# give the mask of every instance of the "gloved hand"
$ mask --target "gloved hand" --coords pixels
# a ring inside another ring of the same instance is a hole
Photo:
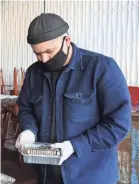
[[[61,148],[62,153],[62,157],[59,164],[60,165],[68,158],[74,153],[74,150],[72,145],[70,141],[65,141],[61,143],[56,143],[51,145],[51,147],[56,148]]]
[[[23,151],[22,150],[22,145],[26,143],[34,143],[35,141],[35,134],[29,130],[24,130],[26,131],[21,132],[18,137],[16,141],[15,147],[18,148],[19,152]]]

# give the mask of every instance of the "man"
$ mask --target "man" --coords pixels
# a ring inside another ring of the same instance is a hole
[[[37,141],[40,142],[52,143],[52,147],[57,147],[62,149],[63,156],[60,165],[61,166],[41,165],[40,169],[39,180],[40,184],[89,184],[116,184],[118,180],[118,172],[117,149],[118,144],[125,138],[130,128],[131,119],[130,98],[126,82],[124,76],[116,63],[112,58],[93,52],[78,48],[71,40],[67,33],[69,26],[62,18],[55,14],[41,14],[32,21],[29,27],[27,40],[37,57],[38,61],[31,65],[27,70],[25,80],[18,99],[19,111],[19,119],[22,132],[19,136],[16,142],[16,147],[20,149],[23,144],[28,141],[33,142]]]

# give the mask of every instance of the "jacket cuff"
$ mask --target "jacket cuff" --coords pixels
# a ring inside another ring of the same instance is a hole
[[[85,136],[81,135],[81,136],[76,137],[70,140],[70,141],[72,145],[74,150],[78,157],[82,157],[84,154],[88,154],[91,153],[91,149],[90,145],[89,145],[87,140]]]

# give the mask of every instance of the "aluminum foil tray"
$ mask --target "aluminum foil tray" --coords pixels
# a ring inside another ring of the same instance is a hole
[[[0,183],[3,184],[13,184],[15,181],[15,179],[7,175],[1,173],[0,176]]]
[[[41,143],[36,143],[32,144],[25,144],[22,148],[22,153],[24,162],[28,163],[37,164],[41,164],[58,165],[59,163],[62,155],[61,153],[61,149],[59,148],[53,148],[52,149],[51,144]]]

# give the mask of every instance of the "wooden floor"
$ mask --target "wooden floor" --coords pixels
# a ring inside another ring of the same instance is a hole
[[[139,121],[133,121],[133,123],[130,135],[120,144],[118,154],[119,164],[120,178],[119,184],[139,184]],[[1,172],[13,177],[16,178],[16,184],[36,184],[36,179],[35,181],[36,173],[35,169],[33,169],[32,165],[26,164],[25,163],[21,169],[19,166],[17,160],[17,153],[14,151],[5,150],[4,156],[1,163]]]

